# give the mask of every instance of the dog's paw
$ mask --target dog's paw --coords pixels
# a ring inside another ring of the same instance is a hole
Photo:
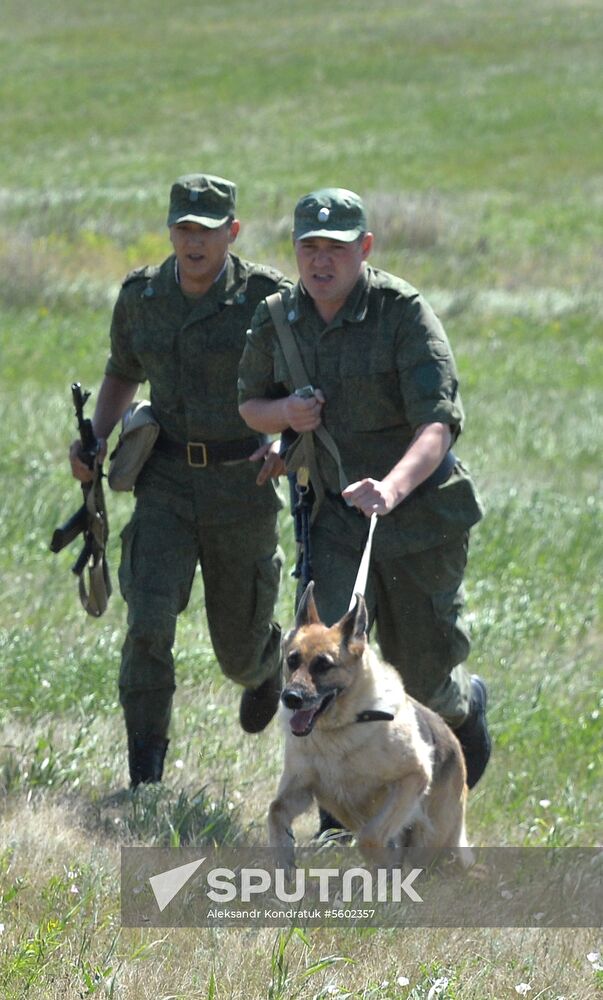
[[[371,864],[381,867],[390,867],[394,865],[398,859],[398,853],[391,842],[385,843],[373,834],[367,834],[359,833],[357,840],[358,846],[361,853],[365,860]]]
[[[295,869],[295,857],[293,851],[285,850],[280,850],[273,852],[272,856],[275,869],[281,869],[286,872],[289,872]]]
[[[476,862],[475,854],[473,850],[469,845],[465,844],[466,845],[460,845],[451,849],[451,855],[458,867],[464,869],[468,869],[474,866]]]
[[[294,887],[296,883],[297,868],[296,865],[294,858],[291,863],[284,868],[285,884],[290,888]]]

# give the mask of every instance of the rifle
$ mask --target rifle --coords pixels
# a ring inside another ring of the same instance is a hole
[[[289,485],[291,516],[293,517],[294,535],[296,546],[296,564],[291,574],[294,578],[300,579],[303,590],[313,578],[310,532],[311,515],[315,499],[314,491],[309,481],[308,469],[301,468],[294,472],[286,473]],[[284,456],[288,448],[295,440],[298,435],[287,427],[281,434],[280,456]],[[307,396],[306,388],[311,389],[309,385],[295,394]]]
[[[88,483],[80,484],[84,500],[81,507],[61,526],[55,529],[49,548],[54,554],[59,552],[82,533],[84,537],[84,545],[72,568],[72,572],[78,577],[80,599],[85,610],[94,617],[100,617],[105,610],[112,590],[105,550],[109,534],[109,528],[102,486],[103,470],[97,459],[99,448],[90,419],[84,417],[84,407],[90,396],[90,392],[82,392],[81,383],[75,382],[70,386],[81,443],[81,456],[86,465],[93,471],[93,479]],[[89,589],[85,584],[84,571],[87,567],[89,571]]]

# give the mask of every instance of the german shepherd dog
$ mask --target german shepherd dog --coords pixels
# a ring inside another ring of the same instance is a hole
[[[359,850],[369,863],[390,867],[403,863],[427,867],[443,851],[453,851],[463,866],[472,863],[465,832],[466,773],[463,755],[457,739],[444,720],[406,694],[397,670],[381,661],[367,643],[367,604],[358,594],[354,608],[332,627],[326,627],[319,619],[310,582],[299,605],[295,625],[283,640],[285,678],[279,711],[286,731],[284,769],[276,796],[269,808],[269,840],[277,864],[289,870],[294,866],[294,841],[290,827],[293,820],[306,811],[314,800],[356,835]]]

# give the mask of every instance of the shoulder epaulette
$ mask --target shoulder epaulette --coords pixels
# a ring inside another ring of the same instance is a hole
[[[285,275],[276,268],[266,265],[256,265],[256,272],[259,276],[268,278],[278,284],[284,279],[287,280]]]
[[[122,283],[122,287],[124,287],[135,281],[148,280],[148,279],[156,276],[159,271],[159,266],[145,266],[134,269],[128,273]]]
[[[245,259],[239,258],[240,263],[247,269],[248,275],[250,277],[266,279],[277,284],[290,280],[280,271],[276,268],[269,265],[260,264]]]
[[[378,268],[371,268],[371,286],[390,293],[395,296],[401,296],[405,298],[413,298],[418,294],[416,289],[404,279]]]

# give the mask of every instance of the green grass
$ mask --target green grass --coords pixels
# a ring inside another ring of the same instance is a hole
[[[106,353],[111,304],[125,271],[162,258],[168,249],[164,223],[168,186],[178,174],[202,168],[238,180],[242,254],[275,263],[293,275],[289,238],[292,204],[299,195],[322,184],[346,185],[364,194],[376,234],[375,263],[398,272],[426,292],[443,317],[457,355],[468,422],[458,450],[479,483],[488,514],[473,536],[466,587],[474,644],[471,664],[488,680],[495,753],[486,777],[470,797],[467,828],[477,845],[586,846],[601,842],[601,478],[603,135],[600,95],[603,10],[596,0],[374,2],[193,4],[24,0],[6,0],[0,30],[3,152],[0,168],[0,476],[0,724],[0,994],[7,999],[102,996],[131,1000],[349,997],[355,1000],[500,1000],[529,982],[528,998],[588,1000],[602,995],[601,932],[550,930],[272,930],[132,931],[119,926],[119,845],[167,845],[264,836],[266,810],[280,773],[280,736],[273,726],[261,738],[242,738],[236,721],[238,692],[221,678],[207,637],[200,580],[178,627],[176,700],[165,784],[133,800],[121,794],[127,779],[126,750],[115,680],[126,615],[117,593],[100,622],[84,616],[70,569],[77,552],[48,553],[51,532],[80,502],[64,456],[75,430],[68,386],[76,378],[96,393]],[[129,516],[131,498],[112,494],[109,560],[116,583],[120,531]],[[292,617],[293,581],[286,574],[278,610],[283,623]],[[282,530],[289,566],[293,560],[288,517],[283,513]],[[301,840],[313,833],[314,816],[300,823]]]

